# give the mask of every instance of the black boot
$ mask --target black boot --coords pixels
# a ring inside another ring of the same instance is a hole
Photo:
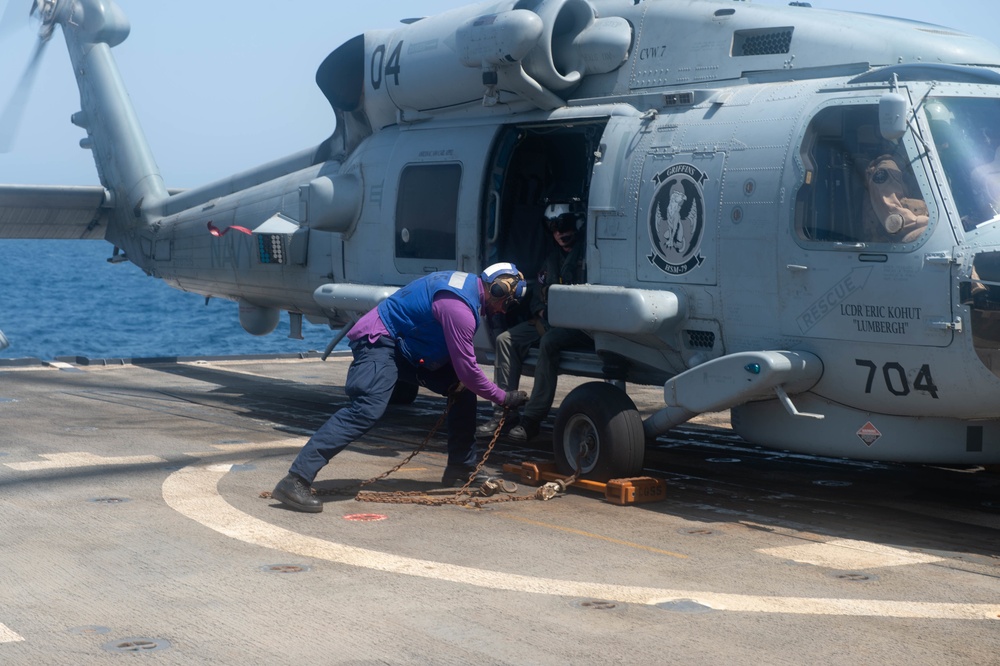
[[[323,503],[311,493],[310,485],[298,476],[290,473],[277,484],[272,492],[272,498],[297,511],[313,513],[323,512]]]
[[[478,439],[485,439],[492,438],[499,424],[499,419],[494,416],[491,420],[477,427],[475,433],[475,437]]]
[[[491,420],[477,427],[475,433],[476,439],[489,439],[494,436],[500,423],[500,420],[503,415],[503,410],[494,412]],[[517,425],[520,419],[518,412],[513,410],[508,413],[504,423],[502,434],[508,433],[510,429]]]
[[[446,467],[442,477],[442,486],[447,487],[460,487],[466,484],[475,471],[475,466],[452,466],[450,465]],[[484,483],[491,477],[491,470],[484,467],[476,476],[472,483],[478,485]],[[493,477],[498,475],[492,474]]]
[[[540,423],[526,417],[521,420],[520,424],[510,430],[508,437],[513,441],[521,443],[530,441],[536,437],[540,431]]]

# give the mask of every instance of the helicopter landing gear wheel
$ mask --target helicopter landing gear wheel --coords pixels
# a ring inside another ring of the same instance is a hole
[[[573,389],[562,402],[556,418],[553,438],[554,452],[560,473],[571,474],[579,467],[582,477],[599,481],[640,475],[642,470],[645,442],[642,420],[633,402],[624,391],[604,382],[591,382]]]

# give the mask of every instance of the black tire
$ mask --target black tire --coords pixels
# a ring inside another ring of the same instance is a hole
[[[591,382],[573,389],[562,402],[556,418],[553,439],[554,452],[560,473],[571,474],[576,470],[581,443],[586,447],[579,461],[582,477],[597,481],[641,475],[645,448],[645,439],[642,420],[633,402],[625,392],[606,382]]]
[[[419,391],[419,385],[403,381],[397,381],[389,400],[389,404],[394,405],[408,405],[413,403]]]

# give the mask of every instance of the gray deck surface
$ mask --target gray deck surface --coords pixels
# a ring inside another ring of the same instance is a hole
[[[665,502],[619,507],[578,490],[548,502],[522,501],[475,507],[359,503],[350,496],[327,496],[323,514],[299,514],[258,495],[274,486],[310,433],[346,401],[342,388],[348,357],[329,359],[212,360],[147,364],[2,367],[0,380],[0,664],[114,664],[128,658],[158,664],[949,664],[1000,664],[1000,475],[988,472],[821,459],[754,447],[734,435],[720,414],[675,430],[647,450],[647,473],[667,480]],[[421,393],[412,405],[392,408],[383,423],[321,471],[316,488],[328,490],[375,476],[396,464],[422,441],[445,405],[437,396]],[[435,437],[428,449],[374,490],[435,489],[444,464],[443,439]],[[536,443],[520,448],[502,442],[490,460],[496,464],[548,458],[551,418]],[[648,414],[661,403],[659,389],[629,387],[641,411]]]

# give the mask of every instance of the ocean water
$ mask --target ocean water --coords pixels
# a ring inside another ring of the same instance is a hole
[[[277,330],[267,336],[251,336],[239,325],[237,303],[215,298],[206,303],[204,297],[171,288],[162,281],[149,277],[131,263],[111,264],[105,260],[112,254],[112,245],[102,241],[34,240],[0,240],[0,327],[12,345],[0,353],[0,359],[35,357],[46,361],[68,356],[102,359],[273,354],[288,354],[323,350],[336,332],[325,326],[303,322],[303,340],[290,339],[288,315],[284,312]]]

